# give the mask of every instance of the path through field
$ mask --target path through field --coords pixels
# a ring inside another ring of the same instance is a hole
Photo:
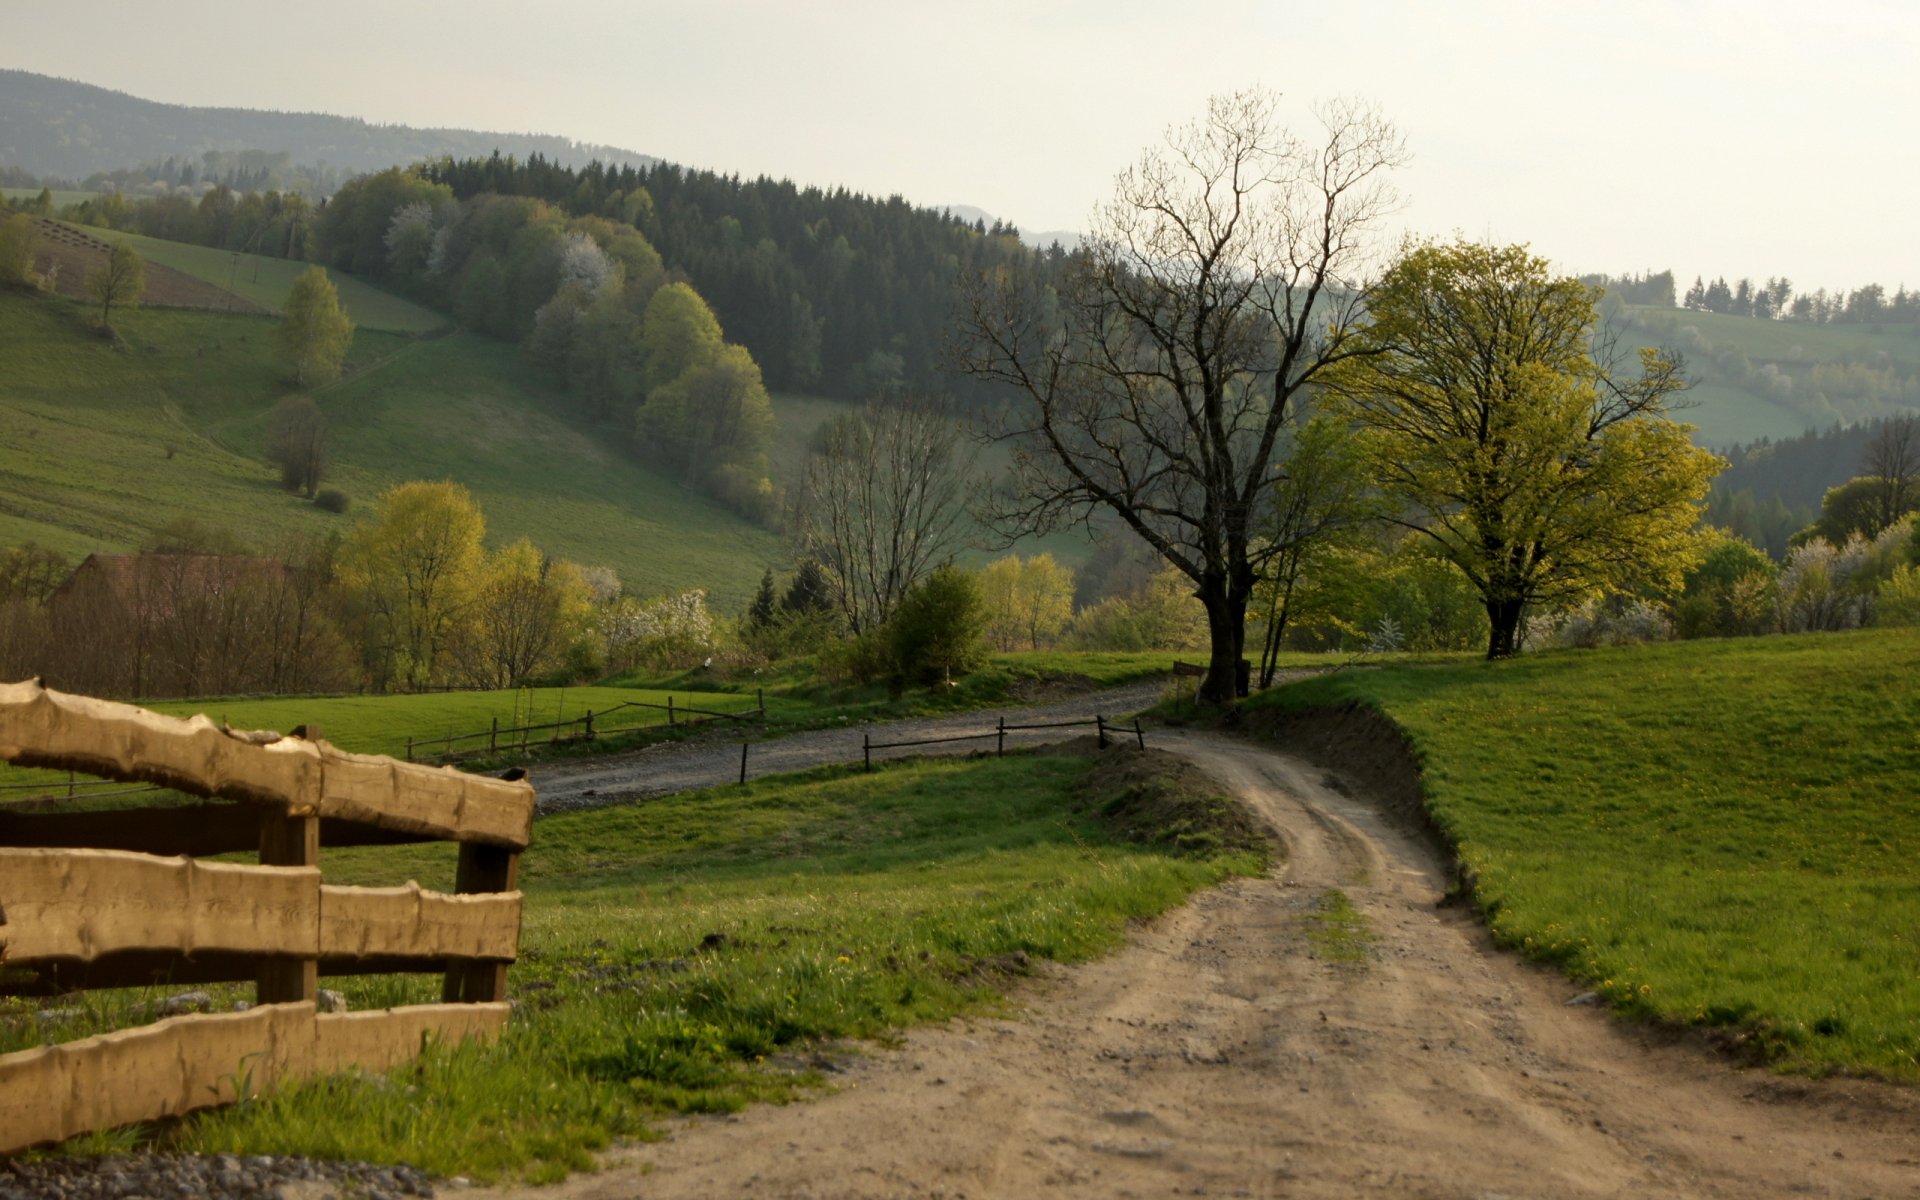
[[[1576,988],[1494,950],[1471,914],[1440,902],[1446,876],[1434,851],[1322,770],[1264,747],[1218,735],[1161,733],[1152,742],[1190,756],[1235,790],[1283,835],[1288,857],[1267,878],[1233,881],[1138,931],[1125,950],[1085,966],[1050,969],[1011,1019],[982,1019],[911,1033],[900,1047],[851,1057],[834,1093],[809,1102],[675,1124],[667,1141],[615,1151],[602,1172],[549,1188],[461,1194],[544,1198],[1192,1196],[1295,1197],[1904,1197],[1920,1195],[1920,1105],[1910,1091],[1848,1081],[1807,1081],[1736,1069],[1696,1049],[1616,1026],[1592,1007],[1567,1005]],[[1374,939],[1363,962],[1342,961],[1309,935],[1335,889],[1363,915]]]

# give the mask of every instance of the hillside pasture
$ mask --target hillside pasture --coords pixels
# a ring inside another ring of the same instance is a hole
[[[330,423],[326,486],[344,489],[356,507],[344,516],[330,515],[281,490],[263,449],[272,407],[292,386],[273,349],[272,320],[151,308],[118,323],[122,342],[109,344],[87,328],[81,306],[44,298],[0,294],[0,358],[10,368],[0,387],[0,543],[35,541],[71,555],[131,549],[170,520],[188,515],[266,549],[289,534],[345,532],[373,496],[411,479],[453,479],[469,486],[488,519],[489,540],[497,545],[525,535],[554,555],[615,568],[629,588],[643,595],[705,586],[717,611],[735,611],[749,600],[763,568],[786,554],[778,536],[673,483],[627,455],[625,433],[580,422],[569,397],[509,346],[461,333],[420,340],[363,328],[356,333],[344,379],[312,394]]]
[[[1294,683],[1249,701],[1249,714],[1300,713],[1358,705],[1384,713],[1412,739],[1430,812],[1472,874],[1472,895],[1501,944],[1561,968],[1622,1012],[1709,1032],[1783,1067],[1812,1072],[1856,1072],[1920,1082],[1920,703],[1920,630],[1661,644],[1596,652],[1551,653],[1498,663],[1350,672]]]
[[[207,282],[268,313],[280,313],[296,279],[314,264],[191,244],[104,229],[84,228],[85,234],[129,245],[146,260]],[[440,314],[340,271],[327,269],[343,307],[359,329],[421,334],[446,327],[451,322]]]

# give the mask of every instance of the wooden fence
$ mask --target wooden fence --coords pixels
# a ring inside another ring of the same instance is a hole
[[[530,745],[592,740],[602,736],[661,726],[695,726],[721,720],[740,722],[765,720],[764,690],[756,692],[756,708],[739,712],[719,712],[685,704],[676,706],[670,694],[665,705],[630,700],[598,711],[587,709],[581,717],[556,722],[502,727],[496,717],[488,730],[430,738],[408,738],[405,754],[408,763],[424,758],[447,763],[465,758],[493,758],[505,753],[526,752]],[[664,713],[664,717],[645,718],[648,713]]]
[[[232,731],[199,716],[183,721],[127,705],[53,692],[33,682],[0,686],[0,761],[158,785],[223,803],[113,811],[0,813],[0,994],[59,995],[81,989],[251,981],[258,1005],[242,1012],[177,1016],[64,1044],[0,1055],[0,1154],[120,1124],[163,1118],[261,1093],[279,1082],[356,1067],[379,1072],[412,1058],[427,1038],[496,1037],[507,1017],[506,969],[517,953],[522,895],[514,889],[519,855],[530,839],[535,796],[530,785],[340,751],[317,737]],[[405,886],[377,888],[325,885],[318,865],[321,847],[445,841],[460,843],[454,895]],[[443,972],[442,1003],[355,1013],[317,1012],[319,976]],[[200,860],[237,850],[258,853],[259,866]]]
[[[990,739],[996,739],[995,756],[1004,756],[1007,734],[1020,732],[1057,729],[1091,725],[1096,727],[1099,748],[1106,749],[1114,737],[1131,734],[1141,750],[1145,749],[1144,732],[1136,716],[1131,727],[1110,721],[1103,714],[1095,717],[1055,722],[1019,724],[1008,724],[1004,716],[998,717],[995,729],[981,732],[890,742],[873,742],[870,734],[863,734],[862,748],[864,769],[872,771],[874,751]],[[741,782],[745,783],[746,761],[743,746]]]

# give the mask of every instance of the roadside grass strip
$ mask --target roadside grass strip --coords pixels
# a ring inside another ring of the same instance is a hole
[[[1561,968],[1623,1013],[1713,1031],[1739,1052],[1798,1072],[1847,1072],[1920,1082],[1920,686],[1920,630],[1871,630],[1854,633],[1679,643],[1533,656],[1501,663],[1353,672],[1298,682],[1249,703],[1305,711],[1356,702],[1383,711],[1410,735],[1420,762],[1429,808],[1473,875],[1473,896],[1501,944]]]
[[[1021,753],[1001,758],[888,762],[871,773],[829,768],[626,806],[542,818],[521,869],[527,900],[520,958],[508,988],[520,1007],[497,1047],[438,1048],[388,1077],[341,1076],[186,1120],[157,1133],[165,1149],[409,1162],[435,1174],[550,1180],[591,1165],[592,1152],[618,1137],[643,1137],[664,1111],[729,1111],[756,1100],[787,1100],[832,1078],[823,1039],[884,1038],[906,1025],[994,1007],[1008,982],[1041,960],[1078,961],[1117,946],[1129,922],[1159,913],[1231,874],[1263,870],[1260,849],[1200,854],[1124,840],[1079,788],[1094,759]],[[324,861],[330,883],[377,883],[410,876],[431,888],[452,884],[451,846],[328,851]],[[355,1010],[438,997],[437,979],[384,978],[336,980]]]

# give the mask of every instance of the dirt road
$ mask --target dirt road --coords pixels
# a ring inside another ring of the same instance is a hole
[[[1438,903],[1446,879],[1434,850],[1301,760],[1218,735],[1164,734],[1154,741],[1189,755],[1237,791],[1282,833],[1289,856],[1268,878],[1231,882],[1139,931],[1124,951],[1082,967],[1055,969],[1023,999],[1024,1015],[913,1032],[901,1047],[853,1059],[837,1093],[811,1102],[679,1124],[666,1142],[616,1151],[604,1172],[546,1189],[478,1194],[548,1198],[1181,1196],[1308,1197],[1908,1197],[1920,1195],[1920,1105],[1909,1091],[1845,1081],[1809,1082],[1738,1070],[1700,1051],[1616,1026],[1590,1007],[1567,1005],[1576,989],[1493,950],[1469,913]],[[1339,961],[1307,935],[1328,893],[1338,888],[1364,917],[1373,940],[1362,962]]]

